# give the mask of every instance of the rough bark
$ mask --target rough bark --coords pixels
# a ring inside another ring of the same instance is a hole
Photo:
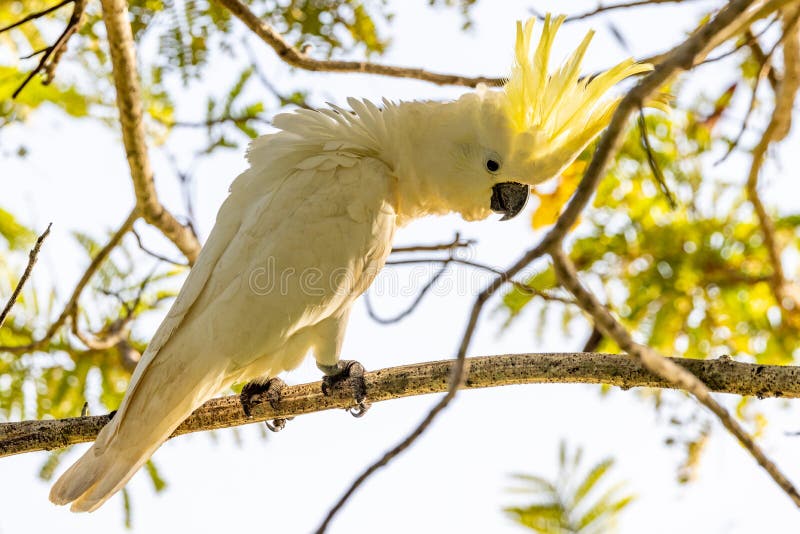
[[[516,384],[565,383],[607,384],[627,389],[635,387],[671,388],[669,383],[646,370],[638,360],[629,356],[597,353],[546,353],[542,354],[519,354],[468,358],[469,372],[463,389],[494,387]],[[225,428],[279,418],[293,417],[309,413],[354,406],[346,383],[330,397],[322,396],[320,382],[285,387],[279,409],[273,409],[267,401],[253,407],[253,417],[248,419],[242,411],[238,396],[234,395],[210,400],[193,413],[176,431],[174,435]],[[725,358],[706,360],[671,358],[703,381],[711,391],[758,397],[800,397],[800,366],[783,366],[748,364]],[[0,456],[43,450],[50,450],[93,440],[109,419],[108,415],[52,420],[36,420],[0,424]],[[367,373],[365,377],[369,401],[374,403],[399,398],[447,391],[453,359],[389,368]]]

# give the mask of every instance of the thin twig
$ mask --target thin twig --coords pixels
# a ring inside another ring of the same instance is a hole
[[[192,185],[194,182],[193,170],[198,159],[203,152],[196,153],[188,169],[183,169],[174,153],[170,151],[166,151],[167,157],[178,179],[185,207],[186,219],[185,225],[199,241],[199,235],[196,228],[196,221],[192,191]]]
[[[762,36],[778,21],[779,17],[775,16],[755,35],[750,28],[743,35],[744,39],[733,48],[730,50],[712,58],[705,59],[702,63],[704,65],[720,61],[737,53],[745,47],[751,47],[754,45],[758,46],[758,39]],[[763,64],[765,62],[759,59],[759,64]]]
[[[188,267],[190,265],[186,262],[182,262],[174,260],[162,255],[155,252],[145,246],[140,236],[135,227],[131,227],[131,231],[136,241],[139,248],[146,254],[158,260],[178,266],[184,267]]]
[[[470,247],[476,243],[476,241],[471,239],[462,240],[460,235],[457,231],[452,241],[445,243],[430,245],[412,245],[408,246],[394,247],[391,251],[392,254],[432,251],[444,251]]]
[[[762,80],[768,76],[768,74],[774,70],[771,64],[771,59],[777,49],[784,39],[782,38],[776,41],[769,51],[761,59],[760,67],[755,79],[751,94],[749,105],[739,130],[723,156],[718,159],[714,164],[715,166],[724,162],[733,152],[739,145],[743,136],[749,128],[750,120],[756,107],[758,100],[757,96]],[[776,91],[781,87],[778,83]]]
[[[425,285],[419,292],[412,303],[406,309],[395,315],[390,317],[381,317],[375,311],[372,305],[368,292],[364,294],[364,300],[367,312],[371,319],[380,324],[386,325],[399,322],[414,312],[426,295],[444,274],[447,270],[450,261],[446,259],[441,261],[441,266]]]
[[[749,128],[750,121],[758,101],[757,96],[761,81],[767,71],[771,71],[772,68],[769,62],[769,56],[761,66],[755,80],[751,93],[749,105],[741,124],[740,128],[737,134],[730,143],[725,153],[719,159],[714,162],[714,166],[723,164],[739,145],[743,136]],[[770,55],[776,49],[774,48],[770,51]]]
[[[99,334],[82,333],[79,328],[77,312],[77,307],[73,309],[71,316],[71,331],[87,348],[97,351],[107,350],[126,341],[130,334],[129,325],[135,317],[136,312],[146,288],[152,279],[154,270],[140,283],[135,297],[132,303],[127,301],[118,292],[104,291],[102,293],[116,298],[125,311],[124,315],[115,320]]]
[[[751,29],[748,29],[745,34],[749,41],[748,45],[757,63],[761,65],[767,62],[766,54],[762,48],[757,38],[753,39],[750,37],[755,37]],[[773,67],[768,70],[768,78],[773,89],[776,91],[780,80]]]
[[[773,462],[766,455],[750,436],[727,410],[713,398],[709,389],[702,381],[690,371],[658,353],[649,347],[634,342],[630,334],[597,299],[592,293],[583,287],[572,263],[561,248],[551,252],[557,276],[564,287],[574,295],[578,303],[593,319],[597,327],[606,335],[615,341],[622,350],[639,359],[645,368],[670,383],[676,388],[689,392],[702,404],[715,414],[724,427],[739,440],[739,441],[798,507],[800,507],[800,494],[793,485]]]
[[[49,234],[53,223],[49,223],[43,234],[39,235],[32,249],[29,253],[29,257],[27,265],[16,285],[4,308],[0,314],[0,327],[1,329],[9,313],[19,296],[24,285],[32,273],[33,268],[36,262],[42,244],[44,240]]]
[[[478,294],[472,308],[449,378],[447,392],[430,410],[426,416],[405,438],[390,449],[378,460],[367,467],[351,484],[329,511],[316,533],[320,534],[324,533],[331,521],[346,502],[370,476],[409,448],[430,426],[436,417],[445,409],[455,396],[459,388],[464,386],[470,368],[466,360],[466,355],[472,340],[482,309],[494,293],[537,258],[545,254],[546,250],[544,245],[548,242],[546,237],[541,244],[530,251],[520,260],[505,271],[498,274],[483,291]]]
[[[466,248],[474,244],[474,240],[462,240],[459,233],[456,233],[454,238],[451,242],[431,245],[416,245],[400,247],[393,247],[391,254],[404,254],[409,253],[447,251],[449,255],[445,258],[430,258],[402,260],[390,260],[385,263],[389,266],[395,265],[439,263],[440,267],[437,271],[422,288],[413,301],[406,309],[391,317],[382,317],[378,315],[372,304],[369,293],[364,293],[364,300],[367,312],[371,319],[381,324],[387,325],[399,322],[414,312],[427,294],[444,274],[450,263],[461,263],[480,268],[496,271],[492,268],[468,261],[455,258],[454,253],[457,249]]]
[[[677,204],[674,197],[667,184],[662,171],[655,157],[654,151],[649,140],[646,121],[643,109],[639,108],[638,126],[640,133],[640,137],[643,148],[645,152],[647,161],[652,173],[662,192],[666,198],[671,209],[677,209]]]
[[[277,53],[280,59],[293,66],[311,71],[340,72],[354,72],[423,80],[440,85],[453,85],[475,87],[479,84],[498,86],[504,84],[504,79],[499,77],[470,77],[432,72],[417,68],[410,68],[378,64],[364,61],[316,60],[291,45],[276,31],[266,22],[251,11],[247,5],[239,0],[215,0],[220,4],[225,7]]]
[[[595,9],[578,14],[569,16],[565,19],[565,23],[570,22],[587,19],[613,10],[635,8],[653,5],[672,3],[684,3],[692,0],[636,0],[634,1],[622,3],[606,5],[598,5]]]
[[[50,83],[54,79],[55,70],[64,52],[66,51],[67,43],[74,33],[78,31],[82,22],[87,0],[69,0],[73,5],[73,12],[65,28],[54,44],[46,49],[36,68],[29,73],[18,88],[12,94],[12,99],[16,98],[37,73],[44,71],[44,78],[42,83],[46,85]],[[64,4],[63,2],[56,7],[60,7]]]
[[[74,2],[74,0],[62,0],[61,2],[51,7],[38,12],[33,13],[11,24],[0,29],[0,33],[2,33],[10,30],[28,22],[42,17],[70,3]]]
[[[77,310],[73,310],[73,313],[70,318],[72,334],[83,344],[90,350],[99,351],[105,351],[117,345],[122,341],[127,339],[129,332],[128,326],[132,317],[122,318],[113,322],[107,332],[101,335],[97,334],[83,333],[79,328],[77,314]]]
[[[40,54],[47,52],[50,47],[49,46],[34,51],[27,55],[23,56],[20,57],[21,60],[29,59],[34,57]]]
[[[574,304],[573,300],[565,298],[537,289],[530,285],[512,278],[508,271],[504,271],[486,264],[475,261],[453,257],[449,258],[421,258],[398,260],[388,260],[385,264],[389,266],[396,265],[404,265],[430,263],[451,264],[463,265],[487,272],[506,279],[505,283],[512,285],[517,289],[522,292],[529,295],[537,296],[549,301],[560,302],[566,304]]]
[[[138,211],[134,208],[120,227],[112,236],[107,243],[94,257],[76,285],[70,297],[59,316],[48,328],[45,334],[39,339],[25,345],[9,346],[0,346],[0,352],[8,352],[14,354],[24,354],[41,348],[51,339],[72,314],[77,305],[82,292],[94,275],[114,249],[118,246],[125,234],[130,230],[138,216]]]
[[[201,121],[173,121],[165,120],[159,117],[153,117],[154,120],[167,127],[184,128],[206,128],[227,123],[232,123],[236,125],[245,124],[250,121],[268,125],[272,124],[271,120],[256,115],[236,117],[238,116],[223,115],[223,116],[208,119]]]
[[[379,459],[370,465],[359,475],[331,508],[321,524],[316,531],[316,534],[324,533],[331,521],[347,501],[372,474],[386,465],[406,450],[427,430],[438,415],[445,409],[455,396],[458,390],[465,385],[470,368],[466,360],[466,354],[483,307],[493,293],[503,285],[507,278],[503,276],[497,276],[490,285],[479,294],[471,313],[454,362],[450,372],[446,394],[432,407],[424,419],[402,440],[390,449]]]

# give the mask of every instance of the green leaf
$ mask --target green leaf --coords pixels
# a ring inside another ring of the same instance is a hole
[[[166,486],[165,480],[161,477],[156,466],[152,460],[148,460],[145,465],[146,470],[153,484],[155,491],[158,492],[162,491]]]
[[[618,485],[606,491],[578,520],[576,524],[579,533],[598,522],[600,523],[599,531],[606,531],[613,523],[614,517],[632,502],[634,498],[631,494],[621,497],[617,496],[622,486]]]
[[[84,117],[88,115],[90,103],[89,99],[72,86],[64,86],[57,82],[47,85],[42,84],[41,79],[37,77],[30,81],[23,91],[19,93],[16,99],[12,99],[13,94],[28,74],[13,67],[5,66],[0,66],[0,117],[12,117],[24,120],[30,112],[44,103],[54,104],[73,117]]]
[[[606,459],[597,464],[587,475],[575,491],[573,497],[573,506],[578,506],[582,503],[584,498],[595,488],[597,484],[613,465],[613,459]]]
[[[26,249],[30,247],[36,238],[36,233],[19,223],[13,215],[0,207],[0,234],[7,242],[10,249],[15,250]]]
[[[49,452],[47,459],[40,469],[39,474],[40,479],[47,481],[51,481],[54,473],[61,461],[62,456],[72,448],[70,447],[64,448]]]
[[[536,475],[520,474],[512,475],[515,481],[520,483],[523,487],[512,489],[516,493],[524,493],[531,496],[533,500],[530,504],[505,507],[504,511],[511,516],[519,523],[540,534],[587,534],[612,532],[620,513],[634,498],[629,495],[620,496],[623,486],[620,482],[610,486],[606,481],[613,466],[613,460],[605,459],[593,466],[585,475],[581,475],[583,452],[581,448],[571,450],[563,440],[559,445],[558,458],[559,472],[554,482]],[[603,494],[596,498],[589,497],[600,487],[604,488]]]
[[[123,511],[124,525],[126,529],[132,529],[132,506],[131,502],[130,495],[126,487],[123,487],[122,491],[123,503]]]

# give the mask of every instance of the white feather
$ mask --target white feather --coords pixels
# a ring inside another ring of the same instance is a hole
[[[394,211],[388,203],[391,177],[386,166],[377,160],[333,152],[322,152],[318,145],[313,157],[289,158],[279,150],[277,160],[261,153],[288,142],[283,133],[256,142],[248,157],[256,164],[233,182],[230,195],[221,208],[215,226],[177,298],[136,368],[126,395],[113,420],[101,431],[95,445],[52,486],[51,501],[62,505],[71,502],[73,511],[93,511],[121,487],[197,406],[235,383],[270,376],[295,367],[311,348],[321,360],[337,362],[341,334],[331,337],[330,332],[341,332],[353,300],[365,290],[388,256],[395,225]],[[319,274],[319,287],[309,287],[302,274],[310,269]]]

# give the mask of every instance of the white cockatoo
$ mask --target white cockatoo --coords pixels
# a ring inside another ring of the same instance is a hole
[[[558,175],[608,123],[619,99],[604,96],[621,79],[653,69],[629,59],[598,75],[580,79],[580,66],[592,36],[591,31],[561,67],[551,73],[547,68],[554,37],[564,18],[545,18],[537,47],[532,48],[533,20],[517,24],[515,62],[507,83],[500,89],[481,87],[451,102],[383,102],[380,107],[366,100],[348,99],[352,112],[341,108],[296,111],[275,116],[276,133],[255,139],[248,152],[250,167],[234,181],[210,235],[177,298],[137,366],[121,406],[84,455],[61,476],[51,489],[50,500],[78,512],[94,511],[123,486],[196,407],[239,382],[265,381],[297,366],[310,351],[326,376],[346,371],[339,357],[352,302],[367,289],[390,253],[395,230],[415,218],[456,212],[471,222],[498,212],[507,220],[521,211],[529,194],[529,186]]]

